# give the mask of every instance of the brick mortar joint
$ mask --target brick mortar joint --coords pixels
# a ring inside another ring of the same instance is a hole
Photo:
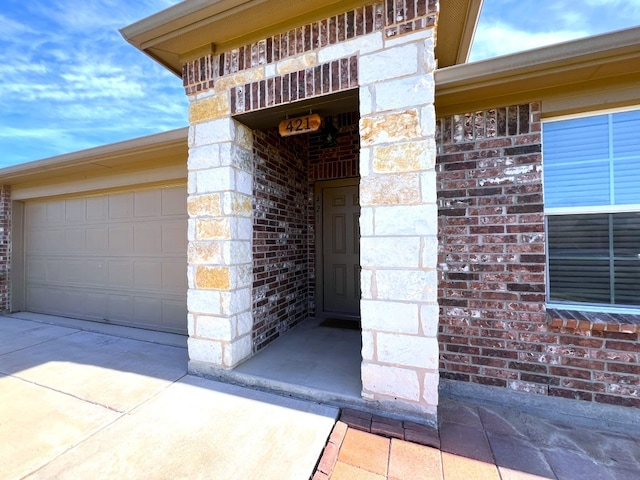
[[[411,11],[394,10],[394,0],[380,0],[333,16],[297,27],[229,51],[208,55],[183,64],[183,83],[188,95],[196,94],[212,88],[217,79],[256,68],[274,65],[280,61],[287,60],[373,33],[380,32],[386,39],[392,39],[415,32],[436,27],[439,10],[439,3],[426,0],[418,0],[416,8]]]

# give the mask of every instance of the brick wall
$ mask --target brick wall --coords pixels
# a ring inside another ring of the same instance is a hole
[[[359,152],[358,113],[340,114],[331,120],[338,131],[336,146],[323,146],[322,133],[281,138],[276,129],[254,132],[255,173],[254,178],[253,255],[254,260],[253,307],[254,324],[253,333],[253,349],[258,351],[286,331],[315,312],[315,209],[314,190],[316,181],[336,179],[357,176]]]
[[[0,311],[5,312],[11,310],[10,279],[11,243],[11,194],[10,187],[4,185],[0,187]]]
[[[255,155],[253,223],[253,315],[254,319],[253,334],[253,350],[257,351],[299,322],[306,318],[308,313],[309,243],[307,196],[307,157],[308,144],[306,136],[281,138],[276,129],[254,132],[254,151]]]
[[[545,236],[543,206],[540,107],[535,103],[438,119],[437,127],[438,159],[439,242],[440,364],[442,378],[478,383],[546,395],[634,406],[640,406],[638,334],[549,327],[545,310]]]

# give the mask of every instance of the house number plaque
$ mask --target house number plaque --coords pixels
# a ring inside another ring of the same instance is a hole
[[[283,137],[319,131],[321,124],[321,117],[317,114],[308,115],[294,118],[285,119],[279,123],[279,134]]]

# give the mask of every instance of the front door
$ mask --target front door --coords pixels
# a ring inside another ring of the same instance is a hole
[[[360,273],[359,250],[360,239],[359,230],[359,189],[357,184],[322,188],[322,227],[321,244],[322,266],[322,315],[327,316],[332,315],[346,317],[360,317]]]

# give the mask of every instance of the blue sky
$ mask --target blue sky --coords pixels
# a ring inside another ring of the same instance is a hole
[[[0,167],[48,157],[186,126],[187,102],[180,80],[124,41],[119,34],[118,29],[179,2],[172,0],[2,0],[0,8]],[[471,60],[477,60],[640,24],[640,0],[486,0],[473,47]]]

